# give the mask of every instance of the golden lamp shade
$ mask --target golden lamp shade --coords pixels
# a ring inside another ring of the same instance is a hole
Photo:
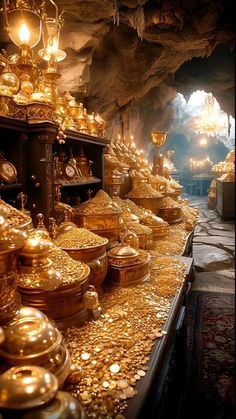
[[[167,132],[159,131],[155,131],[151,132],[151,139],[154,145],[155,145],[159,148],[164,144],[166,140]]]

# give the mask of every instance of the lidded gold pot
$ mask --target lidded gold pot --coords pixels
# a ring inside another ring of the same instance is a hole
[[[106,283],[111,284],[122,286],[130,286],[139,284],[144,282],[148,280],[150,276],[150,268],[149,264],[150,260],[150,256],[146,251],[140,250],[135,249],[128,245],[122,245],[122,244],[116,247],[115,247],[108,252],[109,268]]]

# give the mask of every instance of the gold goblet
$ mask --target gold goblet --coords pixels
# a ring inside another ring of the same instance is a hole
[[[153,163],[153,167],[152,174],[154,175],[159,174],[157,175],[163,176],[163,155],[160,154],[160,147],[164,144],[166,140],[167,132],[159,131],[155,131],[151,132],[151,139],[157,150],[157,153],[154,153]]]

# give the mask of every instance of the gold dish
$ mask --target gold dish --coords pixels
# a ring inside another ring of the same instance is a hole
[[[58,389],[58,382],[55,376],[43,368],[31,365],[25,365],[11,368],[2,374],[0,376],[0,387],[3,391],[0,391],[0,407],[10,409],[27,409],[42,405],[46,403],[54,397]]]
[[[141,250],[137,250],[128,246],[121,245],[114,248],[108,252],[109,268],[107,278],[107,283],[112,283],[121,286],[129,286],[139,284],[144,282],[148,280],[150,276],[150,268],[149,264],[150,260],[150,256],[148,253]]]
[[[77,282],[75,277],[73,284],[67,284],[59,286],[56,290],[49,291],[44,291],[40,289],[29,288],[21,286],[19,288],[23,304],[27,304],[37,308],[43,312],[49,317],[53,319],[57,322],[63,323],[64,319],[68,317],[72,316],[80,312],[84,309],[83,298],[83,294],[87,291],[89,284],[88,278],[90,270],[87,266],[87,272],[82,282],[80,277]]]

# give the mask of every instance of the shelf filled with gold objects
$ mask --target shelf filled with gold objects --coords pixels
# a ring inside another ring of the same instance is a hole
[[[21,190],[28,196],[27,208],[31,213],[33,222],[36,223],[36,213],[44,213],[46,226],[48,223],[48,217],[53,216],[55,185],[59,184],[61,188],[62,198],[65,202],[73,205],[84,201],[103,187],[104,174],[103,153],[109,142],[105,139],[69,130],[65,131],[66,139],[65,144],[58,144],[57,140],[58,130],[58,125],[50,122],[30,123],[0,115],[0,128],[1,132],[0,149],[4,157],[0,162],[4,160],[14,172],[14,177],[7,181],[1,178],[0,187],[0,194],[3,199],[17,207],[17,196]],[[63,176],[59,179],[55,179],[55,159],[60,153],[66,157]],[[76,159],[79,155],[81,166],[77,165]],[[88,170],[86,174],[80,171],[87,166]]]

